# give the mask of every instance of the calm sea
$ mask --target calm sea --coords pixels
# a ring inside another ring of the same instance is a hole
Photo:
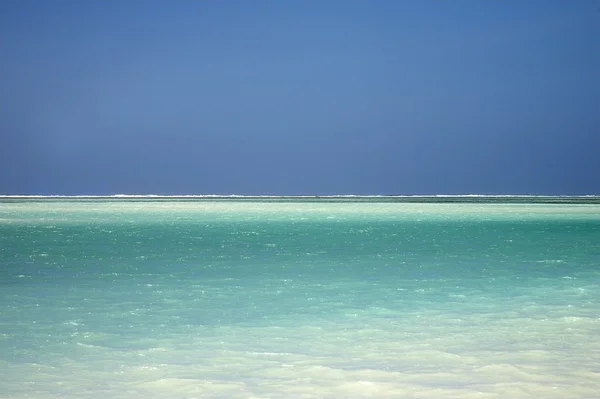
[[[86,198],[5,198],[0,199],[0,398],[462,398],[560,398],[600,398],[600,198],[413,198]]]

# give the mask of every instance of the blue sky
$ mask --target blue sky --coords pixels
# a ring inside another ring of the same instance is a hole
[[[600,194],[600,1],[529,0],[525,1],[299,1],[175,1],[110,0],[93,2],[20,0],[0,0],[0,194],[9,194],[439,194]]]

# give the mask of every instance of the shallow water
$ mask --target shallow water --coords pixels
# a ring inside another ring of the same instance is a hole
[[[0,398],[353,398],[376,397],[427,398],[597,398],[600,394],[600,238],[600,204],[593,199],[555,204],[472,200],[459,203],[338,199],[179,199],[4,199],[0,203]]]

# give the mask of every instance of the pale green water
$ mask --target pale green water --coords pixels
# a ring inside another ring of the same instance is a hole
[[[118,200],[4,199],[0,201],[0,398],[355,398],[372,397],[427,398],[600,398],[600,203],[592,198],[549,203],[500,203],[496,200],[471,199],[485,203],[412,203],[405,200],[359,199]]]

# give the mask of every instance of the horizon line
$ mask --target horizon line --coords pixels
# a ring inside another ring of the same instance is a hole
[[[212,198],[218,199],[233,198],[599,198],[600,194],[551,195],[541,194],[327,194],[285,195],[263,194],[252,195],[242,194],[75,194],[71,195],[67,194],[53,194],[49,195],[41,194],[0,194],[0,198],[116,198]]]

